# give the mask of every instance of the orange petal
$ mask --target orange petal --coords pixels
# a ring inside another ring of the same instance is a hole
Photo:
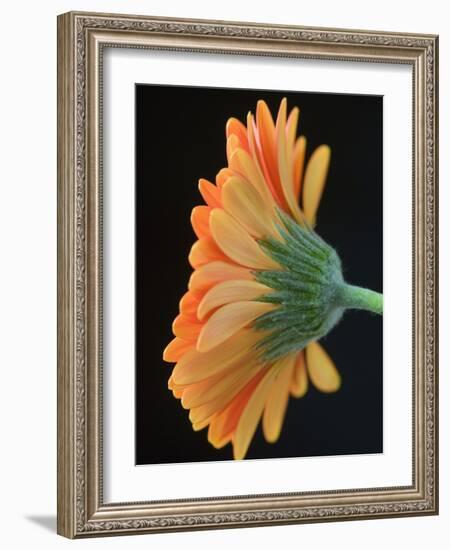
[[[233,117],[228,120],[226,126],[226,136],[227,138],[234,134],[238,138],[240,146],[248,151],[248,146],[247,131],[245,126],[237,119]]]
[[[222,188],[225,183],[228,179],[228,178],[237,174],[234,171],[229,168],[223,168],[217,173],[216,178],[216,185],[220,188]]]
[[[179,386],[174,382],[173,377],[174,376],[171,376],[168,381],[168,387],[173,393],[174,397],[178,398],[177,399],[181,398],[184,390],[184,388]]]
[[[275,127],[269,108],[264,100],[258,100],[257,105],[256,113],[257,131],[258,135],[263,157],[268,168],[273,182],[273,177],[276,172],[276,158],[275,135]]]
[[[209,223],[209,216],[212,209],[208,206],[202,205],[193,208],[191,215],[191,223],[194,230],[196,234],[199,239],[210,236]]]
[[[208,352],[202,353],[194,349],[183,356],[174,368],[172,374],[174,381],[178,384],[191,384],[197,382],[214,375],[219,372],[237,363],[254,353],[254,347],[261,337],[255,330],[243,330],[240,331],[224,343],[220,345]]]
[[[267,399],[275,373],[274,369],[269,369],[266,375],[253,392],[244,409],[240,418],[235,432],[233,436],[233,453],[236,461],[244,458],[257,427]]]
[[[227,370],[219,372],[215,375],[190,385],[185,386],[181,402],[183,407],[186,409],[190,409],[194,407],[198,407],[208,402],[210,400],[202,400],[202,397],[206,391],[216,387],[219,381],[223,379],[228,371]]]
[[[232,134],[227,138],[226,147],[226,151],[228,163],[230,163],[230,160],[235,151],[240,145],[239,140],[237,136],[233,134]]]
[[[316,342],[311,342],[306,348],[306,360],[308,372],[311,381],[317,389],[323,392],[328,393],[337,391],[341,385],[341,377],[332,360],[320,344]]]
[[[235,385],[228,388],[228,391],[223,391],[214,398],[209,400],[198,406],[191,409],[189,416],[191,422],[198,422],[207,418],[211,418],[225,409],[232,401],[239,392],[252,377],[255,373],[255,367],[243,369],[244,365],[238,366],[229,370],[233,371],[237,369],[241,371],[240,373],[239,381]],[[183,399],[186,392],[186,389],[183,393]]]
[[[264,436],[268,442],[273,443],[278,440],[285,416],[289,398],[289,393],[290,385],[295,364],[296,354],[291,354],[277,361],[271,368],[276,370],[277,374],[272,383],[270,391],[265,405],[262,424]]]
[[[172,325],[172,329],[175,336],[188,341],[195,341],[200,333],[203,326],[203,324],[197,322],[191,317],[183,314],[179,314],[175,319]]]
[[[233,432],[230,430],[223,434],[224,430],[222,430],[222,424],[218,425],[219,419],[223,423],[222,419],[227,419],[224,415],[229,408],[234,403],[232,403],[223,411],[213,416],[213,417],[209,425],[208,434],[208,441],[217,449],[223,448],[226,444],[230,442],[232,437]],[[219,430],[216,426],[220,426],[220,432]]]
[[[240,417],[253,392],[267,371],[267,368],[258,371],[254,376],[225,409],[213,417],[208,432],[208,439],[215,448],[220,448],[230,441],[238,423]]]
[[[255,281],[243,280],[230,280],[219,283],[210,289],[204,296],[199,304],[197,313],[200,320],[204,319],[211,311],[217,308],[230,303],[240,301],[254,300],[272,291],[272,289]]]
[[[275,135],[275,127],[269,109],[264,101],[259,101],[257,105],[257,112],[256,114],[257,124],[254,130],[254,136],[256,154],[265,179],[276,201],[281,208],[286,209],[286,203],[282,191],[278,172],[277,153]]]
[[[249,152],[252,162],[256,169],[260,181],[262,181],[262,187],[267,190],[272,202],[276,202],[280,205],[275,189],[272,184],[265,165],[264,160],[261,156],[260,149],[259,138],[254,118],[251,112],[249,112],[247,118],[247,128],[250,150]],[[262,194],[261,189],[258,188]]]
[[[193,431],[199,431],[203,429],[209,425],[210,419],[208,418],[200,422],[196,422],[192,424]]]
[[[298,107],[294,107],[291,112],[288,118],[286,126],[286,136],[288,151],[292,151],[294,147],[296,135],[297,135],[297,129],[299,116],[300,112]]]
[[[243,301],[241,302],[235,302],[223,306],[214,313],[212,315],[204,325],[199,335],[197,342],[197,350],[200,352],[206,352],[211,350],[228,339],[241,329],[245,327],[254,320],[278,307],[276,304],[250,301]]]
[[[183,394],[182,405],[186,408],[191,408],[198,407],[219,399],[223,396],[227,396],[231,399],[248,381],[255,373],[255,364],[250,362],[245,364],[242,368],[230,368],[204,380],[194,384],[187,386]]]
[[[202,266],[192,274],[188,286],[190,290],[194,290],[200,292],[204,292],[216,284],[223,281],[235,279],[254,280],[254,277],[249,269],[227,262],[219,261],[215,261]]]
[[[189,419],[193,425],[208,423],[209,424],[212,419],[212,417],[222,410],[223,410],[227,403],[226,401],[214,401],[214,402],[203,405],[199,407],[192,408],[189,413]]]
[[[286,203],[292,215],[298,222],[302,222],[303,216],[301,212],[294,193],[292,166],[291,158],[287,151],[286,128],[286,108],[287,103],[285,97],[281,103],[277,123],[277,128],[276,132],[277,138],[278,165],[281,185],[281,187]]]
[[[199,181],[199,190],[201,194],[207,205],[213,208],[221,206],[221,200],[220,189],[215,185],[205,179],[201,178]]]
[[[224,209],[243,225],[246,230],[253,236],[258,238],[279,237],[274,221],[275,217],[275,212],[273,208],[267,204],[254,186],[244,179],[237,177],[233,177],[228,179],[222,190],[222,199]]]
[[[236,149],[230,161],[230,165],[233,171],[241,175],[254,186],[268,206],[270,206],[273,210],[273,205],[275,204],[273,194],[259,168],[258,162],[242,149]]]
[[[180,312],[190,317],[197,318],[197,312],[198,306],[204,295],[202,292],[190,291],[190,290],[184,294],[179,303]]]
[[[304,136],[300,136],[297,140],[295,144],[293,156],[293,176],[294,194],[297,201],[299,201],[300,195],[301,185],[303,173],[306,148],[306,139]]]
[[[218,246],[224,253],[227,256],[237,263],[249,268],[260,269],[279,269],[279,265],[266,255],[255,241],[241,225],[222,209],[213,209],[210,216],[210,223],[211,233]]]
[[[163,353],[163,360],[169,362],[176,362],[186,353],[193,348],[194,345],[192,341],[184,340],[176,336],[166,347]]]
[[[279,207],[285,209],[285,201],[280,186],[280,179],[278,173],[278,169],[275,145],[275,129],[273,129],[273,151],[269,154],[262,143],[260,129],[253,121],[253,117],[250,115],[250,123],[247,122],[249,130],[248,131],[249,140],[253,145],[252,149],[253,155],[260,169],[267,187],[270,191],[275,201]]]
[[[308,380],[306,366],[305,355],[304,350],[298,353],[294,370],[291,382],[290,390],[292,395],[297,398],[303,397],[306,393],[308,388]]]
[[[191,249],[188,259],[192,267],[196,269],[207,263],[215,261],[226,261],[228,258],[217,245],[214,239],[211,236],[202,238],[195,242]]]
[[[331,151],[329,147],[325,145],[320,145],[313,153],[307,164],[304,178],[302,202],[304,213],[308,222],[315,225],[316,215],[324,188],[329,166]]]

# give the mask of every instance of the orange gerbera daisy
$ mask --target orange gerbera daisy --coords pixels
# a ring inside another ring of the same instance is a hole
[[[287,101],[282,99],[275,123],[265,102],[257,101],[256,118],[249,112],[246,125],[231,117],[226,126],[228,166],[218,172],[215,184],[200,178],[199,189],[206,204],[194,208],[190,217],[197,238],[188,257],[193,269],[186,294],[180,300],[180,312],[173,324],[174,338],[164,351],[164,360],[176,363],[169,380],[169,387],[189,413],[194,431],[208,427],[208,441],[219,449],[231,441],[235,459],[244,459],[260,419],[267,442],[275,442],[279,438],[290,395],[299,398],[306,393],[309,381],[321,392],[336,392],[341,384],[341,378],[332,360],[317,340],[326,335],[340,319],[345,308],[354,307],[382,313],[382,297],[375,292],[348,285],[344,282],[338,255],[313,230],[330,163],[330,148],[323,144],[313,152],[305,167],[306,138],[297,134],[299,111],[296,107],[287,116]]]

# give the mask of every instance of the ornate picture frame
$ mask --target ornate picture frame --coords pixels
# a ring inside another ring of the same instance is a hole
[[[431,35],[297,27],[246,23],[71,12],[58,16],[58,527],[58,533],[69,538],[214,528],[222,528],[438,514],[438,311],[437,307],[438,217],[438,37]],[[407,65],[412,68],[412,178],[411,189],[412,213],[413,298],[411,355],[412,359],[412,484],[398,486],[331,489],[327,490],[203,498],[155,500],[150,491],[145,502],[104,502],[103,395],[103,190],[102,119],[103,55],[106,48],[136,48],[149,51],[170,51],[243,55]]]

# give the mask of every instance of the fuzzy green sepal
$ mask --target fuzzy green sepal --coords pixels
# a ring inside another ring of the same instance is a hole
[[[267,239],[260,241],[260,245],[265,252],[281,266],[281,270],[255,272],[257,281],[272,288],[274,292],[260,298],[261,301],[278,304],[278,308],[260,317],[255,323],[255,328],[270,332],[270,335],[263,339],[259,345],[267,360],[273,360],[294,350],[301,350],[310,342],[326,335],[341,318],[344,308],[339,302],[339,290],[344,284],[340,260],[334,249],[326,243],[310,227],[298,225],[288,216],[280,211],[279,216],[282,223],[277,227],[283,240]]]

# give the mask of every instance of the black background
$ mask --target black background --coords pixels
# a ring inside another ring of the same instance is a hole
[[[332,150],[331,164],[326,186],[318,214],[316,231],[339,252],[347,282],[382,291],[382,98],[378,96],[347,95],[145,85],[136,86],[136,464],[143,464],[232,459],[231,444],[218,451],[208,443],[206,429],[196,433],[192,430],[187,411],[166,387],[173,365],[162,361],[162,350],[172,338],[171,325],[178,312],[178,301],[186,291],[191,269],[187,259],[190,248],[196,239],[190,224],[190,214],[193,207],[203,202],[197,188],[198,178],[203,177],[213,182],[219,169],[226,166],[225,143],[225,123],[231,115],[245,122],[248,110],[255,112],[257,99],[265,99],[275,117],[281,98],[287,97],[289,110],[296,106],[300,108],[299,132],[307,137],[307,158],[320,143],[329,144]],[[281,437],[276,444],[266,443],[259,426],[246,458],[263,458],[370,453],[382,453],[382,318],[365,312],[349,311],[322,343],[335,362],[342,376],[343,386],[336,394],[323,394],[310,387],[304,399],[290,399]]]

